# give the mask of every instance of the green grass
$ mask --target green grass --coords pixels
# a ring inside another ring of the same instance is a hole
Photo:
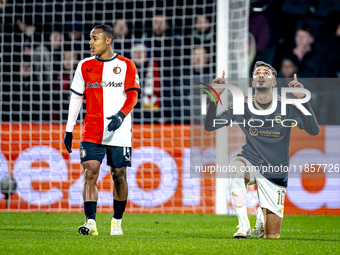
[[[0,213],[1,222],[0,233],[1,239],[0,254],[132,254],[228,254],[232,253],[243,254],[340,254],[340,216],[285,216],[280,239],[274,240],[249,238],[245,240],[231,238],[236,230],[237,220],[236,216],[205,215],[136,214],[124,214],[123,224],[124,236],[109,236],[111,214],[97,214],[98,236],[81,236],[77,231],[78,226],[82,224],[84,220],[83,214],[68,213]],[[251,226],[255,225],[255,216],[250,216]]]

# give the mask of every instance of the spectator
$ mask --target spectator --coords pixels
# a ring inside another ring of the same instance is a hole
[[[61,47],[64,40],[63,34],[59,32],[52,32],[49,38],[50,42],[50,47],[51,55],[53,63],[53,80],[55,80],[60,71],[62,67],[61,58]]]
[[[82,43],[84,43],[84,48],[88,47],[88,42],[82,42],[83,31],[70,31],[63,37],[67,39],[64,41],[64,45],[68,47],[73,49],[74,51],[79,52],[82,50]]]
[[[161,38],[165,37],[168,29],[169,28],[167,20],[165,15],[157,15],[153,17],[152,24],[152,28],[153,36],[157,38]]]
[[[77,54],[73,51],[65,51],[63,55],[63,70],[59,74],[56,79],[53,83],[53,103],[52,120],[60,120],[67,121],[67,115],[69,102],[69,98],[70,94],[69,95],[70,84],[74,74],[79,59]]]
[[[12,84],[9,86],[4,86],[4,95],[3,99],[7,102],[3,106],[3,121],[17,121],[21,122],[48,121],[49,117],[48,111],[49,105],[49,92],[42,89],[43,87],[34,78],[32,74],[32,65],[29,56],[24,56],[24,58],[13,72]]]
[[[284,43],[283,47],[287,46],[291,42],[294,37],[293,29],[298,25],[301,20],[305,23],[308,22],[310,27],[317,31],[324,22],[324,19],[329,16],[329,13],[335,10],[340,10],[340,1],[336,0],[284,0],[281,5],[282,15],[281,20],[285,20],[285,22],[280,22],[279,27],[280,29],[281,39]],[[274,1],[279,3],[281,1]],[[287,51],[287,47],[284,51]]]
[[[283,87],[287,87],[289,82],[294,78],[294,74],[297,74],[297,77],[301,77],[300,76],[298,68],[298,63],[296,60],[296,56],[295,58],[292,54],[286,53],[282,58],[279,71],[277,77],[277,83],[278,93],[281,94],[281,88]]]
[[[294,74],[296,74],[299,81],[304,84],[304,88],[309,90],[311,93],[311,99],[310,103],[313,108],[315,112],[316,116],[319,116],[320,104],[319,98],[316,90],[316,84],[315,79],[302,78],[301,74],[299,70],[297,58],[291,53],[286,53],[282,58],[277,78],[277,83],[276,87],[278,88],[278,92],[281,96],[281,88],[287,88],[289,83],[294,79]],[[291,93],[287,93],[287,97],[294,98],[296,97]]]
[[[172,55],[171,49],[172,45],[171,40],[171,35],[169,29],[168,23],[165,15],[157,15],[153,17],[152,29],[152,33],[151,42],[151,46],[153,50],[153,57],[159,62],[160,66],[169,67],[173,66],[172,65],[170,59]]]
[[[295,46],[291,52],[292,56],[298,64],[298,67],[300,72],[300,76],[306,78],[312,78],[319,77],[322,75],[321,71],[321,67],[320,63],[321,63],[320,53],[313,46],[314,41],[314,37],[310,28],[307,24],[303,24],[297,28],[295,35]],[[290,53],[285,53],[288,54]]]
[[[139,73],[140,82],[143,89],[143,93],[141,95],[141,99],[139,99],[133,113],[134,121],[136,123],[140,123],[143,118],[143,123],[164,123],[164,121],[161,117],[161,90],[160,92],[161,84],[161,80],[159,67],[158,62],[148,57],[147,47],[143,44],[137,44],[131,49],[131,53],[132,59],[136,65]]]
[[[18,19],[16,24],[17,24],[19,28],[27,37],[31,37],[34,33],[36,29],[36,27],[32,25],[25,24],[25,23]]]
[[[0,0],[0,8],[1,10],[5,8],[6,4],[6,0]]]
[[[128,27],[127,23],[125,19],[117,19],[114,26],[115,40],[124,40],[125,38],[128,34]]]
[[[293,50],[294,55],[298,58],[299,61],[302,61],[303,57],[309,52],[312,50],[311,45],[313,44],[314,40],[314,38],[311,33],[309,29],[305,28],[300,28],[296,31],[295,40],[296,46]]]
[[[206,69],[209,62],[209,57],[205,48],[201,47],[198,47],[193,50],[192,59],[192,65],[194,72],[198,74],[202,72],[203,74],[204,72],[203,68],[204,69]],[[208,72],[207,70],[204,71]]]
[[[20,46],[16,44],[14,44],[14,52],[17,53],[22,53],[25,55],[32,55],[33,53],[33,47],[32,47],[34,40],[34,34],[36,30],[35,26],[30,24],[27,22],[23,22],[19,19],[17,19],[16,22],[17,27],[18,27],[21,34],[16,36],[14,40],[17,42],[21,42]]]
[[[64,20],[63,19],[62,24],[64,24],[64,32],[65,30],[67,36],[64,36],[71,42],[70,46],[71,44],[73,46],[72,50],[80,51],[82,47],[81,46],[82,42],[83,30],[83,17],[82,10],[81,12],[84,3],[81,1],[77,0],[75,1],[65,1],[65,12],[63,16]]]
[[[56,79],[61,69],[61,47],[64,40],[62,33],[55,31],[50,34],[49,39],[49,43],[45,45],[42,44],[34,49],[33,57],[34,65],[34,71],[38,73],[37,79],[46,83],[50,83],[51,81]],[[39,76],[43,70],[42,77]],[[51,66],[51,62],[53,62],[52,64]]]
[[[323,77],[330,78],[333,79],[321,79],[318,85],[318,97],[320,112],[320,124],[340,124],[340,103],[338,99],[340,96],[340,48],[340,11],[335,11],[329,14],[324,25],[320,29],[316,36],[316,46],[320,53],[321,51]]]
[[[160,123],[172,123],[172,116],[171,111],[173,96],[172,92],[173,70],[175,65],[174,60],[174,46],[172,43],[171,31],[168,24],[167,19],[165,15],[158,14],[153,17],[152,22],[152,33],[148,35],[148,37],[144,39],[148,47],[152,48],[151,54],[151,58],[156,61],[160,71],[160,78],[161,76],[160,85],[160,97],[161,101],[160,103],[161,107],[160,116]]]
[[[128,58],[131,58],[131,37],[128,26],[127,21],[124,19],[117,19],[114,25],[115,38],[114,41],[114,51]]]
[[[298,65],[294,60],[294,58],[288,55],[287,55],[282,59],[280,71],[278,73],[278,78],[284,78],[290,81],[294,78],[294,74],[298,74]]]
[[[254,62],[259,60],[264,61],[272,65],[275,53],[275,48],[271,47],[269,50],[269,45],[271,38],[271,32],[268,20],[266,15],[262,12],[254,12],[251,5],[249,16],[249,33],[251,33],[255,39],[256,51],[256,57]]]
[[[313,16],[322,17],[326,17],[331,11],[336,10],[340,10],[340,4],[338,0],[327,0],[329,1],[321,0],[316,0],[312,1],[306,0],[300,1],[302,0],[285,0],[282,5],[282,11],[288,13],[292,15],[296,15],[300,17]]]
[[[321,52],[324,62],[323,64],[325,65],[323,69],[324,73],[323,77],[328,77],[333,78],[335,77],[340,78],[340,46],[339,48],[340,42],[340,11],[336,11],[329,14],[324,25],[320,29],[316,35],[315,44],[319,52]]]
[[[201,82],[208,84],[210,84],[213,79],[215,71],[209,68],[209,55],[204,47],[197,47],[192,50],[191,65],[190,69],[184,70],[183,79],[179,80],[175,83],[174,92],[175,97],[174,104],[174,109],[175,123],[182,124],[203,124],[204,122],[203,116],[201,114],[201,96],[202,92],[199,88]]]
[[[215,58],[213,54],[209,54],[216,52],[216,46],[215,42],[216,42],[215,36],[214,27],[211,22],[211,17],[206,14],[201,14],[203,15],[198,15],[195,19],[195,24],[192,36],[193,36],[195,46],[205,47],[207,54],[212,58],[208,61],[216,63],[215,62]],[[189,43],[187,39],[185,43],[187,45],[192,45],[191,39]],[[190,49],[189,51],[184,53],[184,54],[189,55],[191,55]]]
[[[195,45],[203,45],[206,47],[208,47],[210,43],[214,43],[214,31],[209,18],[207,15],[203,14],[204,15],[199,15],[196,17],[195,28],[193,32],[194,40]]]

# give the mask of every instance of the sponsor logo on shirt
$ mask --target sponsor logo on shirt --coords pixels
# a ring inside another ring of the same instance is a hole
[[[111,81],[108,83],[107,83],[103,81],[102,84],[101,82],[102,87],[122,87],[123,83],[124,82],[116,82],[116,83]]]
[[[259,131],[259,135],[258,133],[259,136],[268,137],[276,138],[280,137],[280,132],[268,131]]]
[[[271,131],[266,131],[258,130],[258,129],[254,127],[250,127],[249,130],[250,135],[255,136],[260,136],[267,137],[276,138],[280,137],[280,132],[278,131],[279,132]]]
[[[109,87],[122,87],[123,83],[124,82],[115,82],[111,81],[107,83],[104,81],[100,82],[102,83],[97,82],[93,83],[89,82],[87,84],[87,88],[92,88]]]
[[[249,129],[250,135],[255,136],[259,135],[258,134],[258,132],[257,128],[254,127],[250,127]]]

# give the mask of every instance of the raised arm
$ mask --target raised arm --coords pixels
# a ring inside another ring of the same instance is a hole
[[[208,131],[213,131],[222,127],[230,125],[229,124],[232,119],[230,111],[230,109],[226,111],[223,112],[217,116],[216,115],[218,99],[217,95],[213,94],[215,101],[216,102],[210,101],[206,119],[205,124],[205,130]],[[217,84],[225,84],[225,78],[224,80],[225,73],[223,70],[222,77],[223,78],[217,78],[213,80],[213,84],[212,85],[213,87],[220,96],[226,88],[215,88],[216,83]],[[216,104],[214,103],[217,102]]]
[[[304,116],[299,110],[295,113],[298,114],[303,119],[298,125],[299,129],[304,129],[308,134],[313,135],[317,135],[319,132],[319,126],[317,120],[309,102],[308,102],[303,104],[303,106],[313,115],[308,116]],[[294,80],[289,83],[288,85],[289,87],[304,88],[304,86],[297,80],[297,76],[298,75],[294,74]],[[298,98],[302,98],[306,95],[303,93],[294,93],[292,94]]]
[[[205,130],[208,131],[212,131],[216,130],[225,126],[228,126],[232,120],[230,109],[227,110],[223,112],[216,116],[217,105],[215,105],[215,103],[211,101],[209,105],[209,109],[208,110],[206,119],[205,124]]]
[[[307,116],[305,116],[305,117],[301,123],[297,126],[301,129],[304,129],[308,134],[313,135],[317,135],[319,132],[319,126],[317,120],[313,111],[309,103],[309,102],[303,104],[303,106],[313,115]]]

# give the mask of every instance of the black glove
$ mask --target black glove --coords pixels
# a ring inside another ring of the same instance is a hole
[[[69,153],[73,152],[72,151],[72,144],[73,136],[72,132],[65,132],[64,141],[65,148],[66,148]]]
[[[125,116],[122,112],[118,112],[118,113],[110,117],[107,117],[107,119],[111,119],[111,121],[108,125],[108,131],[113,132],[118,129],[121,125],[125,117]]]

